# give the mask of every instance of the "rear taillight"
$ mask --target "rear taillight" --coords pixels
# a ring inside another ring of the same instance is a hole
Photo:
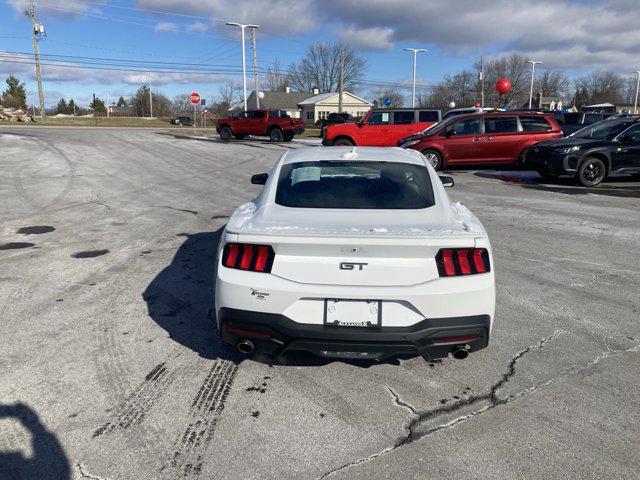
[[[490,263],[488,251],[483,248],[466,248],[462,249],[441,249],[436,256],[436,261],[440,277],[445,277],[467,275],[486,273],[490,271]]]
[[[223,249],[222,263],[225,267],[249,271],[270,273],[275,255],[271,246],[267,245],[260,245],[236,243],[227,243]]]

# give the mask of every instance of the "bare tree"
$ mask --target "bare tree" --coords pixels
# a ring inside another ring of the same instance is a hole
[[[265,69],[265,73],[263,77],[263,81],[267,91],[281,91],[285,90],[285,87],[290,86],[289,78],[287,74],[284,70],[278,59],[276,59],[273,64]]]
[[[172,108],[173,112],[177,113],[188,112],[192,110],[194,106],[190,103],[188,94],[180,94],[175,96],[172,102]]]
[[[576,104],[583,106],[592,103],[602,103],[606,102],[617,103],[622,103],[627,95],[627,79],[617,74],[610,72],[596,72],[591,74],[586,75],[575,80],[576,94]]]
[[[330,44],[319,42],[308,47],[305,56],[296,64],[292,64],[289,69],[289,79],[292,87],[300,91],[311,91],[315,86],[323,93],[335,91],[339,83],[340,61],[340,53],[344,53],[344,89],[354,91],[357,83],[363,78],[366,67],[366,62],[363,57],[354,51],[351,47],[340,44]]]
[[[528,101],[531,75],[531,68],[526,57],[518,54],[513,54],[485,62],[485,93],[486,103],[491,106],[507,105],[511,107],[516,106],[520,106]],[[497,92],[494,87],[498,80],[503,77],[508,78],[511,83],[511,87],[510,91],[501,96]]]
[[[559,71],[549,70],[544,70],[536,75],[534,82],[534,95],[539,94],[543,96],[558,97],[565,97],[569,92],[571,83],[567,77]]]
[[[217,97],[212,101],[210,111],[212,115],[219,118],[227,114],[230,107],[235,103],[240,100],[240,86],[235,80],[230,80],[219,87],[219,88]]]
[[[374,90],[371,94],[372,100],[375,106],[386,106],[384,103],[385,99],[389,98],[391,101],[390,107],[400,107],[404,105],[405,99],[404,95],[397,89],[392,87],[385,88],[378,88]]]

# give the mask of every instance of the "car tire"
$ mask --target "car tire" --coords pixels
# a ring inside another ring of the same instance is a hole
[[[606,167],[603,161],[596,157],[587,157],[580,165],[577,174],[577,180],[580,185],[587,187],[592,187],[597,185],[605,179],[607,174]]]
[[[338,139],[333,142],[333,146],[354,146],[354,143],[352,142],[348,139],[344,138],[339,138],[341,139]]]
[[[293,140],[294,136],[293,134],[285,134],[284,136],[284,140],[285,142],[289,142]]]
[[[233,136],[233,134],[230,127],[225,125],[226,126],[221,127],[220,132],[220,136],[223,141],[230,141]]]
[[[282,130],[278,128],[272,128],[269,133],[269,137],[272,142],[282,142],[284,138]]]
[[[438,151],[430,149],[425,149],[422,153],[430,164],[431,164],[436,171],[442,170],[443,166],[443,160],[441,155]]]

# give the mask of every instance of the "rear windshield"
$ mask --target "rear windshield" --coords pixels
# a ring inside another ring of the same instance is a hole
[[[435,205],[434,196],[428,171],[425,166],[406,163],[354,161],[316,161],[312,162],[301,162],[283,165],[278,182],[276,194],[276,203],[283,206],[299,208],[357,209],[423,209]]]

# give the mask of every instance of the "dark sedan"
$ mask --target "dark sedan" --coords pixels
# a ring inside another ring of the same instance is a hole
[[[538,171],[543,178],[553,178],[563,174],[573,175],[582,186],[595,186],[604,180],[611,173],[629,173],[640,176],[640,116],[606,119],[582,129],[569,137],[537,143],[526,153],[525,168]]]

